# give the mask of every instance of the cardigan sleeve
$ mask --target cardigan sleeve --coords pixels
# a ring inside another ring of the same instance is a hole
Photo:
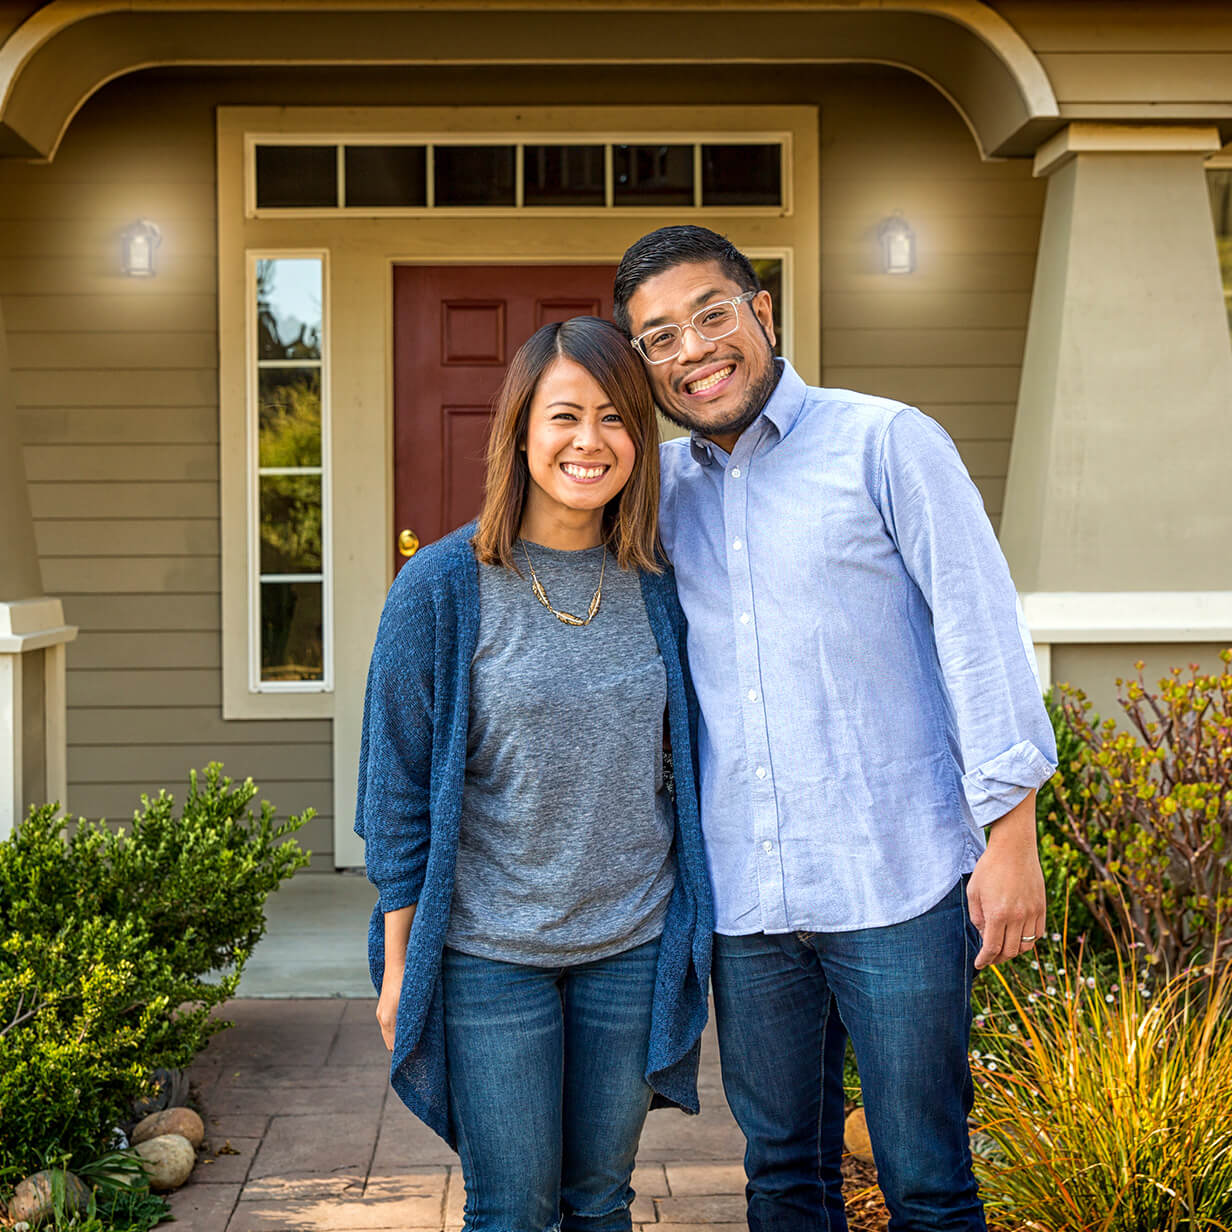
[[[386,912],[417,904],[424,880],[429,849],[435,622],[431,604],[411,597],[411,590],[400,575],[385,604],[369,668],[362,728],[355,829],[365,842],[366,873],[378,890],[381,910]]]

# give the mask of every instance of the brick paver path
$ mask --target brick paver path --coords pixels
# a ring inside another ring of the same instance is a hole
[[[205,1113],[207,1137],[191,1180],[171,1197],[176,1232],[370,1232],[383,1229],[449,1231],[461,1228],[463,1189],[457,1156],[408,1112],[387,1085],[387,1059],[374,1018],[374,1000],[315,999],[311,1000],[235,1000],[222,1011],[236,1026],[216,1036],[191,1070]],[[701,1081],[702,1116],[689,1118],[675,1110],[656,1110],[648,1117],[635,1174],[634,1228],[681,1232],[714,1227],[735,1232],[744,1226],[742,1139],[723,1100],[712,1028],[704,1042]]]

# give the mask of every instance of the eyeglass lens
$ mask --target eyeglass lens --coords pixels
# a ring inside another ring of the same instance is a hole
[[[736,304],[727,301],[702,308],[691,320],[692,326],[704,340],[716,341],[733,332],[738,325],[738,309]],[[683,329],[675,324],[664,326],[641,339],[642,345],[650,360],[666,360],[678,354],[683,344]]]

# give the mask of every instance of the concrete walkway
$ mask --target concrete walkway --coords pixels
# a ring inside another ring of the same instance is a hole
[[[237,1025],[217,1035],[190,1071],[206,1115],[207,1138],[191,1180],[171,1197],[176,1232],[371,1232],[378,1229],[460,1229],[464,1196],[457,1156],[407,1111],[387,1085],[388,1061],[375,1020],[374,999],[320,999],[238,999],[225,1006],[225,1015]],[[634,1229],[744,1228],[742,1139],[723,1100],[712,1028],[704,1043],[701,1083],[702,1116],[689,1117],[675,1110],[656,1110],[649,1115],[633,1181],[637,1196],[633,1211]]]
[[[366,930],[375,891],[361,876],[329,874],[300,874],[268,900],[268,933],[245,968],[238,998],[221,1013],[237,1025],[217,1035],[190,1070],[206,1117],[207,1138],[191,1180],[171,1197],[176,1232],[370,1232],[381,1229],[458,1229],[461,1224],[464,1195],[457,1156],[407,1111],[388,1086],[388,1057],[380,1038],[366,963]],[[634,1228],[744,1227],[743,1141],[723,1099],[712,1027],[705,1038],[701,1079],[702,1116],[692,1118],[673,1110],[655,1110],[648,1118],[635,1175]]]

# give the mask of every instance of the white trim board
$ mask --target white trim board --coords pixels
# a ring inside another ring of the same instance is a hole
[[[1232,591],[1145,591],[1137,592],[1035,592],[1020,595],[1031,638],[1038,644],[1080,644],[1137,642],[1209,642],[1232,641]]]

